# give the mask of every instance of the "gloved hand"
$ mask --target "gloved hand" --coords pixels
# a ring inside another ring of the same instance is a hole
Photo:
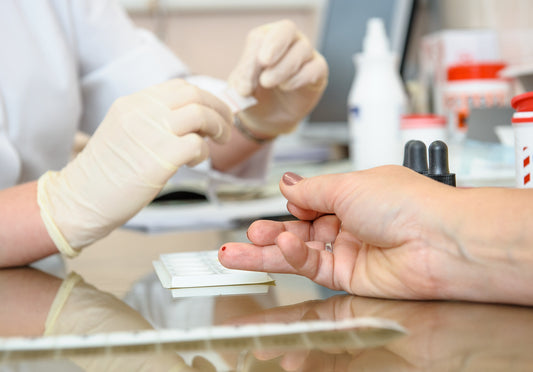
[[[62,283],[50,308],[46,319],[44,336],[79,335],[87,335],[102,334],[112,332],[140,332],[153,330],[153,326],[138,312],[121,300],[109,293],[101,291],[85,281],[78,274],[71,272]],[[112,370],[135,371],[149,371],[201,372],[201,370],[188,366],[180,355],[170,349],[157,351],[139,349],[135,352],[121,353],[109,353],[96,351],[90,354],[77,354],[69,355],[68,359],[84,371],[107,371]]]
[[[273,138],[280,134],[291,132],[297,125],[314,107],[320,98],[327,84],[328,68],[326,61],[312,46],[307,38],[300,32],[292,21],[284,20],[278,22],[267,24],[254,29],[249,33],[243,54],[235,69],[231,73],[227,83],[243,96],[253,96],[258,99],[258,104],[238,114],[241,123],[256,135]]]
[[[103,121],[82,152],[63,169],[58,172],[47,172],[38,181],[38,201],[43,219],[49,234],[60,251],[68,256],[75,256],[81,248],[106,235],[129,219],[154,198],[172,175],[183,165],[195,165],[208,157],[207,144],[202,137],[207,136],[220,143],[228,141],[231,129],[232,116],[227,105],[209,93],[189,84],[182,80],[176,79],[119,99],[114,103]]]

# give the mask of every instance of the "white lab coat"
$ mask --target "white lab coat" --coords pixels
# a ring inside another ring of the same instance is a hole
[[[190,73],[185,65],[149,32],[136,28],[119,5],[111,0],[1,0],[0,5],[0,123],[0,189],[36,179],[47,170],[60,170],[68,161],[71,153],[74,135],[78,131],[92,134],[115,99],[154,84],[176,77],[185,77]],[[256,154],[249,164],[243,165],[227,178],[231,181],[235,177],[262,178],[266,172],[265,152]],[[208,170],[209,161],[198,168],[206,170],[211,177],[224,179],[224,176]]]

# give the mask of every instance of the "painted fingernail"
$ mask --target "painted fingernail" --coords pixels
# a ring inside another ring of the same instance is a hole
[[[223,246],[221,249],[223,252],[226,248],[226,246]]]
[[[289,186],[294,185],[303,179],[303,177],[299,175],[292,172],[286,172],[282,177],[282,181],[287,185]]]

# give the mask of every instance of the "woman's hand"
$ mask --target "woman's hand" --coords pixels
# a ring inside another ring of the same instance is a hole
[[[533,291],[525,284],[533,281],[533,238],[530,227],[533,222],[532,213],[525,211],[523,207],[532,196],[519,190],[496,189],[460,189],[441,184],[401,166],[385,166],[357,172],[319,176],[305,179],[291,173],[285,174],[280,184],[281,191],[288,200],[288,209],[299,221],[280,222],[257,221],[249,227],[248,236],[252,244],[242,243],[226,243],[219,252],[220,262],[229,268],[301,274],[328,288],[365,296],[406,299],[458,299],[533,304]],[[514,216],[509,216],[510,210],[516,211]],[[327,249],[331,242],[332,250]]]

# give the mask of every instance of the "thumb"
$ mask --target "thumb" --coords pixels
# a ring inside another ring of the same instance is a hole
[[[288,172],[283,175],[279,185],[281,191],[290,204],[292,204],[300,209],[327,214],[335,214],[339,215],[343,210],[348,208],[347,202],[351,200],[350,195],[352,191],[355,174],[349,173],[321,175],[309,178],[304,178],[292,172]]]

